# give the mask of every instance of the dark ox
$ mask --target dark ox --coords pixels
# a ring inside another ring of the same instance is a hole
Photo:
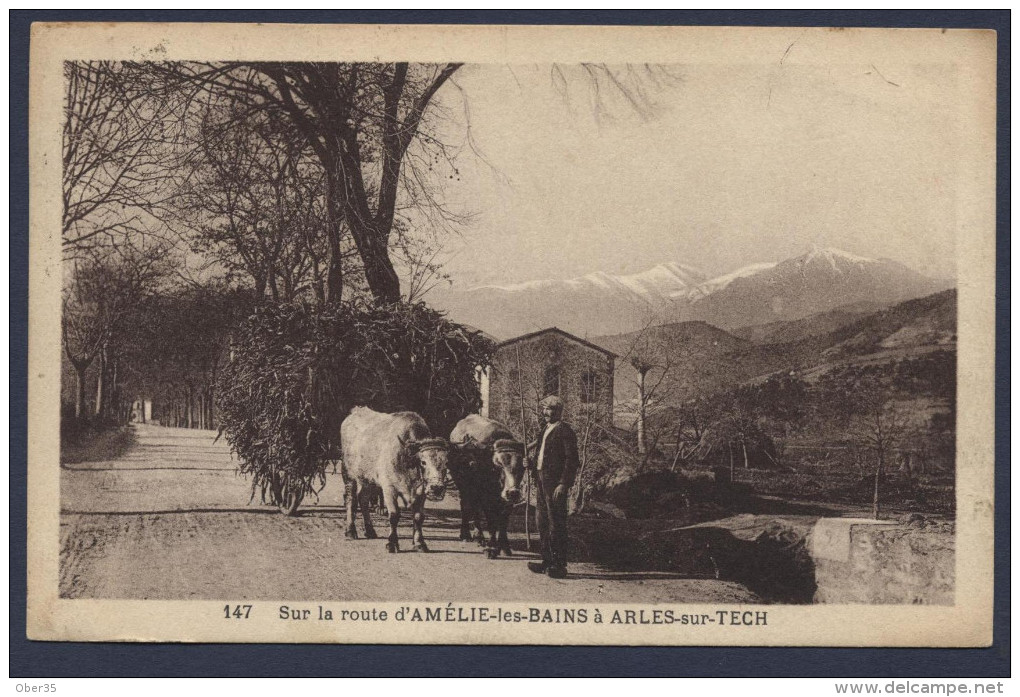
[[[341,425],[342,474],[346,488],[347,508],[346,538],[357,539],[354,517],[360,500],[366,539],[377,538],[371,519],[372,501],[380,490],[388,513],[390,532],[386,546],[388,553],[399,551],[397,530],[401,505],[412,510],[412,544],[416,551],[429,551],[422,534],[425,499],[440,500],[444,497],[448,463],[448,444],[443,438],[433,438],[424,420],[414,412],[380,413],[365,407],[355,407]]]
[[[451,432],[450,470],[459,492],[462,518],[460,540],[472,541],[472,523],[477,531],[477,542],[486,547],[481,518],[484,513],[489,533],[486,554],[491,559],[497,558],[501,551],[508,556],[512,555],[507,535],[507,527],[512,507],[524,500],[521,487],[524,471],[524,447],[503,424],[473,413],[461,420]]]

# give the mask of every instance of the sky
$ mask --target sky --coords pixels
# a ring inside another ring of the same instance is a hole
[[[467,122],[473,148],[464,147],[457,159],[459,176],[445,182],[444,197],[452,209],[472,217],[458,235],[445,237],[446,269],[457,287],[573,277],[592,272],[634,273],[668,261],[691,265],[709,274],[721,274],[754,262],[777,261],[804,253],[814,245],[838,248],[867,257],[889,257],[931,276],[955,276],[954,135],[960,120],[952,101],[957,75],[947,64],[901,63],[880,66],[780,60],[773,64],[705,64],[668,66],[678,80],[657,88],[645,82],[655,112],[644,118],[620,100],[611,103],[608,115],[596,116],[581,68],[564,68],[565,81],[554,79],[550,65],[466,65],[440,95],[449,116],[446,138],[463,141]]]

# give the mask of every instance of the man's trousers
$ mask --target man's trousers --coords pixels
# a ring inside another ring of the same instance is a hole
[[[558,502],[554,500],[553,493],[559,481],[547,479],[542,471],[536,471],[536,479],[538,486],[537,507],[537,523],[542,545],[542,560],[548,567],[565,569],[567,562],[568,535],[567,530],[567,495]]]

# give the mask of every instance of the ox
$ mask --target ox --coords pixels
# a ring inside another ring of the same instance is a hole
[[[380,490],[388,513],[390,532],[386,546],[388,552],[399,552],[397,529],[401,505],[412,509],[412,543],[416,551],[429,551],[422,534],[425,499],[441,500],[445,493],[445,482],[447,474],[448,444],[444,439],[432,437],[428,427],[422,418],[414,412],[380,413],[365,407],[355,407],[341,425],[342,475],[346,487],[347,515],[346,538],[357,539],[354,517],[360,499],[366,539],[377,538],[371,519],[373,500]]]
[[[512,507],[523,500],[520,487],[524,471],[524,447],[503,424],[473,413],[464,418],[454,427],[450,437],[452,449],[450,461],[450,470],[460,495],[462,521],[460,539],[467,542],[472,539],[472,522],[476,528],[478,544],[485,544],[480,515],[485,515],[489,533],[486,555],[494,560],[502,550],[507,556],[513,555],[507,537],[507,527]]]

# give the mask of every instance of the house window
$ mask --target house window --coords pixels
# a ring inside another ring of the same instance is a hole
[[[582,373],[581,377],[580,392],[582,402],[588,404],[595,402],[599,400],[599,374],[593,369],[589,368]]]
[[[558,366],[554,365],[546,366],[544,373],[543,388],[544,396],[555,395],[559,395],[560,391],[560,371]]]

